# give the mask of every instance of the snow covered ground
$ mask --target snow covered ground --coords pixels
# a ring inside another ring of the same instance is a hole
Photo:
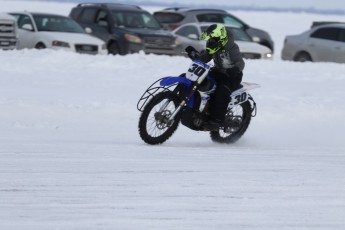
[[[207,133],[191,131],[181,125],[170,141],[158,146],[149,146],[140,140],[137,130],[139,113],[136,109],[136,104],[143,91],[155,80],[163,76],[180,74],[189,66],[188,58],[137,54],[122,56],[89,56],[60,51],[42,50],[0,51],[0,229],[8,230],[95,229],[109,230],[118,229],[155,229],[184,230],[234,229],[249,230],[304,229],[343,230],[345,225],[345,142],[344,138],[345,96],[345,65],[332,63],[297,63],[280,61],[280,52],[284,35],[302,32],[314,20],[339,19],[339,16],[281,13],[235,12],[251,24],[269,30],[276,42],[277,51],[273,61],[247,60],[244,80],[258,83],[263,87],[251,92],[258,105],[258,115],[254,118],[247,132],[240,141],[233,145],[221,145],[212,143]],[[3,0],[0,11],[15,11],[30,8],[40,11],[54,11],[44,3],[26,3]],[[71,4],[54,4],[55,13],[68,14]]]

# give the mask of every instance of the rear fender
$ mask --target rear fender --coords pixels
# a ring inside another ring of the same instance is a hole
[[[228,108],[231,108],[235,106],[243,103],[250,99],[251,99],[251,97],[248,92],[250,90],[257,88],[261,87],[260,86],[259,84],[246,82],[243,82],[241,83],[242,87],[238,89],[231,93],[230,98],[230,102],[228,106]]]

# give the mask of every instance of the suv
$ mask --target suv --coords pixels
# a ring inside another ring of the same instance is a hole
[[[182,8],[166,8],[166,9],[159,11],[154,12],[153,14],[159,22],[169,30],[173,30],[179,26],[186,23],[195,22],[207,22],[222,23],[227,24],[244,29],[252,38],[254,41],[267,47],[273,51],[274,47],[274,43],[270,36],[267,32],[260,29],[255,28],[251,27],[247,24],[238,18],[224,10],[218,9],[204,9]]]
[[[0,49],[7,50],[14,49],[16,48],[17,38],[17,26],[16,19],[10,15],[9,15],[5,13],[0,13]]]
[[[69,16],[79,23],[88,33],[100,38],[106,42],[108,51],[111,54],[118,54],[125,55],[125,54],[138,52],[142,50],[146,53],[165,54],[171,55],[174,54],[177,47],[177,41],[170,31],[165,30],[159,22],[148,12],[142,9],[138,6],[113,3],[81,3],[72,9]]]

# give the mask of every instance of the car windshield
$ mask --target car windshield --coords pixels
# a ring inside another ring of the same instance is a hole
[[[166,12],[156,12],[155,14],[154,12],[154,17],[161,23],[177,23],[183,20],[185,18],[182,15],[174,13]]]
[[[226,28],[232,32],[234,36],[234,40],[239,41],[252,41],[251,37],[243,30],[239,28],[229,27]],[[202,26],[201,29],[201,31],[206,31],[208,27],[209,26]]]
[[[67,17],[51,15],[33,15],[34,20],[36,24],[38,32],[39,31],[49,31],[60,32],[81,33],[85,33],[81,26],[80,26],[73,20]]]
[[[139,28],[143,28],[160,29],[162,28],[158,21],[151,15],[148,13],[144,12],[140,12],[126,11],[128,12],[123,11],[119,12],[120,11],[112,11],[112,16],[115,22],[116,26],[120,27]]]

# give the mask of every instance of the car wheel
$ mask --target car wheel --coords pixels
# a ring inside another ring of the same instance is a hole
[[[109,44],[108,49],[108,54],[110,54],[115,55],[120,54],[120,50],[118,44],[115,42],[113,42]]]
[[[298,62],[311,62],[312,60],[309,54],[304,52],[303,52],[301,53],[300,53],[296,56],[294,60]]]
[[[39,43],[37,44],[36,44],[35,48],[38,49],[45,49],[46,47],[43,43]]]

